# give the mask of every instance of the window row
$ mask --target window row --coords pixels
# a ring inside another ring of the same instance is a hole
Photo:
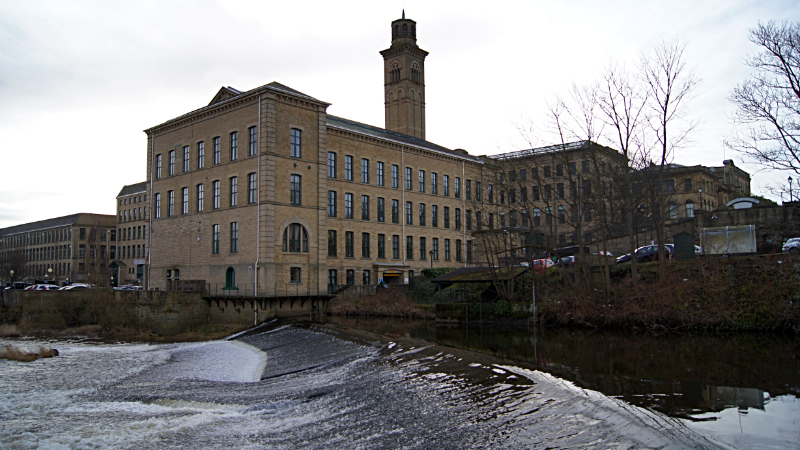
[[[530,174],[530,180],[535,180],[539,179],[538,167],[528,169],[522,169],[517,172],[512,170],[507,173],[502,172],[497,175],[500,183],[510,182],[508,183],[523,182],[527,182]],[[577,162],[570,162],[566,164],[542,165],[543,175],[546,178],[557,176],[564,176],[566,167],[570,175],[578,174],[578,169]],[[580,172],[583,174],[590,174],[592,163],[588,160],[582,160],[580,163]],[[600,173],[606,173],[607,168],[604,161],[600,161],[597,168]],[[608,170],[614,170],[609,163]]]
[[[119,233],[119,240],[121,241],[141,239],[146,239],[146,224],[141,226],[120,228]],[[116,232],[112,230],[112,234]]]
[[[10,248],[23,246],[45,244],[72,240],[72,228],[61,228],[61,229],[42,232],[38,232],[4,238],[0,242],[1,248]],[[86,239],[86,228],[81,228],[81,239]],[[101,237],[105,241],[105,233]]]
[[[428,173],[420,168],[417,172],[417,187],[419,192],[425,193],[429,189],[430,194],[439,195],[440,184],[443,196],[450,196],[451,184],[449,175],[443,175],[440,182],[439,174],[435,172]],[[390,177],[391,188],[399,189],[400,166],[394,164],[390,165],[390,171],[387,175],[385,162],[377,161],[375,167],[375,181],[378,186],[386,186],[387,182],[386,177]],[[360,164],[360,179],[362,184],[370,184],[372,179],[370,159],[362,158]],[[328,178],[338,178],[338,157],[336,152],[328,152]],[[344,155],[344,179],[348,181],[354,181],[354,157],[350,155]],[[410,191],[414,189],[413,169],[406,166],[404,177],[405,190]],[[461,198],[461,177],[453,177],[453,193],[455,198]],[[466,199],[471,201],[472,191],[471,193],[472,180],[466,180]],[[480,182],[476,182],[476,200],[480,201]]]
[[[139,220],[145,220],[147,216],[147,208],[145,205],[144,207],[132,208],[128,209],[120,210],[118,214],[118,223],[122,223]]]
[[[190,187],[184,187],[177,193],[180,197],[176,199],[176,190],[167,191],[165,202],[167,217],[183,214],[190,214]],[[239,205],[239,186],[238,177],[230,177],[228,181],[227,207],[234,207]],[[222,208],[222,180],[211,181],[211,208],[216,210]],[[247,177],[246,191],[248,204],[255,204],[257,200],[257,181],[255,173],[249,173]],[[205,184],[197,184],[194,190],[196,212],[202,212],[206,209],[205,198]],[[163,214],[162,209],[162,193],[155,193],[153,198],[155,218],[161,218]],[[176,201],[180,201],[179,209],[176,209]]]
[[[239,248],[238,244],[239,230],[239,226],[238,222],[231,222],[229,225],[229,245],[228,249],[230,253],[237,253]],[[221,224],[212,224],[212,233],[211,246],[212,254],[220,254],[221,246]]]
[[[440,238],[430,238],[431,248],[427,247],[427,237],[418,237],[418,253],[414,253],[414,236],[405,236],[405,259],[415,259],[417,254],[420,260],[430,259],[435,261],[440,259]],[[386,259],[389,251],[388,246],[391,246],[391,259],[400,259],[403,249],[401,245],[401,235],[388,236],[384,234],[377,234],[376,246],[377,254],[377,259]],[[356,254],[355,249],[356,234],[351,231],[346,231],[344,238],[344,258],[354,258]],[[360,246],[360,258],[372,258],[372,238],[370,233],[361,233]],[[337,230],[328,230],[327,240],[328,244],[328,257],[339,257],[338,249],[339,243]],[[443,259],[449,262],[452,258],[450,239],[443,239]],[[462,262],[462,240],[455,240],[455,245],[452,249],[455,253],[455,260]],[[467,241],[467,249],[468,261],[472,260],[472,241]]]
[[[133,196],[133,197],[122,199],[119,200],[119,206],[124,206],[130,204],[140,203],[147,200],[147,195],[145,194],[143,195]]]
[[[176,149],[168,151],[166,155],[166,174],[170,176],[175,175],[180,167],[183,173],[190,172],[193,160],[195,169],[203,169],[206,164],[206,150],[205,141],[196,142],[194,157],[190,145],[183,146],[180,150]],[[229,133],[227,153],[231,162],[239,159],[239,131]],[[256,156],[258,147],[257,130],[256,125],[248,128],[247,136],[248,140],[247,157]],[[211,159],[212,165],[222,164],[221,136],[212,138],[211,145]],[[155,154],[155,179],[163,178],[163,154]],[[294,134],[291,139],[294,143]]]
[[[386,223],[388,214],[392,223],[400,224],[400,200],[391,198],[391,203],[388,207],[385,197],[377,197],[376,212],[376,221]],[[408,201],[405,205],[405,224],[414,225],[416,214],[418,226],[427,226],[427,220],[428,206],[424,203],[418,203],[415,210],[413,202]],[[355,197],[353,193],[344,193],[344,219],[354,219]],[[338,191],[328,191],[327,215],[334,218],[338,216]],[[369,221],[371,216],[370,197],[362,194],[360,201],[361,220]],[[430,205],[430,226],[439,227],[440,211],[439,205]],[[444,228],[450,228],[451,222],[450,206],[441,208],[442,212],[441,216]],[[454,208],[455,229],[461,229],[461,208]]]

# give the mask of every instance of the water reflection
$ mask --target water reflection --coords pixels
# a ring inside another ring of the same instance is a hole
[[[800,396],[800,341],[793,337],[760,334],[716,335],[681,334],[652,335],[616,332],[478,325],[462,326],[437,324],[430,321],[400,321],[392,319],[328,317],[328,321],[341,326],[366,330],[383,335],[408,336],[448,346],[489,354],[524,368],[540,370],[573,381],[576,385],[674,416],[697,420],[708,420],[706,413],[732,408],[764,410],[765,404],[777,396]]]

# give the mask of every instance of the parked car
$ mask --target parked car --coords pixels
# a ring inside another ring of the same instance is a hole
[[[36,284],[28,287],[23,290],[44,291],[54,291],[59,289],[60,288],[56,285],[48,284]]]
[[[658,245],[649,245],[638,248],[635,253],[636,255],[637,262],[646,262],[658,260]],[[672,255],[674,254],[674,244],[664,244],[667,259],[672,259]],[[631,254],[626,254],[616,259],[617,264],[631,261]]]
[[[95,285],[87,283],[72,283],[72,284],[60,288],[59,290],[65,291],[66,290],[72,290],[91,289],[95,287]]]
[[[123,286],[119,286],[114,288],[114,290],[123,291],[142,291],[144,287],[140,286],[136,286],[124,285]]]
[[[550,259],[538,259],[533,261],[533,265],[535,273],[545,273],[546,269],[554,265],[553,261]]]
[[[782,252],[787,253],[796,253],[800,252],[800,238],[791,238],[784,243],[782,248]]]
[[[563,258],[562,257],[560,264],[568,268],[574,267],[575,263],[575,256],[568,256]]]

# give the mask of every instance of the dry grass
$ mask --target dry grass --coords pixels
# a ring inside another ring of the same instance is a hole
[[[6,344],[0,350],[0,359],[5,359],[23,362],[32,362],[40,358],[46,358],[58,356],[58,351],[54,349],[40,346],[37,352],[26,352],[14,346]]]
[[[17,325],[13,324],[2,324],[0,327],[0,337],[15,337],[22,336],[20,332]]]
[[[412,299],[406,296],[404,292],[379,290],[374,294],[350,295],[341,295],[331,302],[326,312],[337,315],[354,316],[369,316],[398,317],[418,319],[427,319],[435,317],[433,311],[420,306]]]

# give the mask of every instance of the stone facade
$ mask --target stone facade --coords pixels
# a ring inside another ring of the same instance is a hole
[[[108,267],[110,255],[115,251],[115,216],[107,215],[79,213],[67,216],[19,225],[0,229],[0,278],[3,282],[22,281],[43,283],[50,282],[61,284],[72,282],[89,282],[101,286],[108,286],[110,282]]]
[[[142,285],[147,254],[148,235],[147,182],[142,182],[136,184],[124,186],[117,196],[117,228],[113,232],[117,240],[116,249],[112,248],[110,257],[111,261],[110,267],[115,286],[124,285]]]

